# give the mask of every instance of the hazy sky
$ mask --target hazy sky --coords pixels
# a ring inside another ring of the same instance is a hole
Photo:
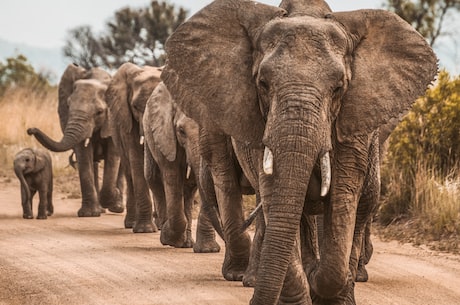
[[[52,48],[63,46],[68,30],[83,25],[90,25],[95,33],[102,31],[107,21],[113,16],[115,11],[126,6],[135,7],[144,7],[150,4],[150,0],[34,0],[0,0],[0,38],[11,42],[27,44],[33,46]],[[355,0],[351,1],[337,0],[329,0],[329,4],[334,11],[351,10],[363,8],[380,8],[383,0]],[[169,0],[169,3],[188,9],[190,15],[211,2],[210,0]],[[281,0],[260,0],[260,2],[277,6]]]
[[[151,0],[24,0],[0,0],[0,39],[6,40],[13,43],[22,43],[30,46],[54,49],[60,49],[64,44],[69,30],[82,25],[90,25],[96,35],[105,29],[106,22],[114,16],[115,11],[127,6],[134,7],[146,7]],[[439,40],[435,46],[435,51],[440,59],[440,66],[456,74],[460,73],[460,52],[455,40],[459,41],[460,33],[460,20],[453,19],[446,22],[445,28],[449,27],[449,35]],[[333,11],[343,11],[370,8],[382,8],[383,0],[329,0],[328,2]],[[189,16],[211,2],[211,0],[168,0],[177,7],[182,7],[189,11]],[[260,2],[277,6],[281,0],[258,0]]]

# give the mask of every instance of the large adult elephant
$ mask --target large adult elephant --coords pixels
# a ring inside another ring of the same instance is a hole
[[[199,147],[198,143],[199,129],[198,125],[177,108],[168,90],[164,84],[160,83],[155,89],[147,102],[143,118],[143,125],[145,138],[144,161],[144,173],[153,195],[155,207],[157,214],[157,224],[161,229],[160,239],[162,244],[177,247],[193,247],[195,252],[217,252],[221,249],[215,239],[215,227],[220,230],[220,223],[215,208],[212,204],[208,206],[206,200],[200,209],[196,233],[196,243],[192,237],[192,211],[194,199],[198,188],[200,162]]]
[[[124,205],[122,199],[122,192],[118,186],[122,176],[119,170],[120,159],[113,143],[109,120],[108,108],[104,98],[104,94],[111,79],[110,74],[99,68],[85,69],[74,64],[70,64],[63,73],[59,85],[59,96],[58,111],[63,137],[58,143],[50,138],[38,128],[29,128],[27,131],[29,135],[34,135],[41,144],[48,149],[55,152],[61,152],[73,149],[76,155],[82,196],[82,205],[78,212],[78,216],[83,217],[100,216],[101,206],[119,214],[124,211]],[[99,192],[98,179],[98,164],[99,160],[104,160],[103,184]]]
[[[161,70],[156,67],[147,66],[141,67],[131,63],[125,63],[118,68],[108,88],[105,97],[111,113],[111,123],[113,130],[113,139],[120,152],[121,164],[126,176],[127,196],[127,212],[125,220],[125,228],[133,228],[133,233],[150,233],[158,230],[153,221],[152,201],[147,183],[143,175],[144,161],[144,146],[141,142],[142,132],[142,119],[146,103],[151,94],[160,81]]]
[[[283,1],[280,8],[244,0],[216,0],[186,21],[171,35],[166,44],[168,59],[162,78],[176,101],[185,113],[199,123],[212,140],[211,169],[219,199],[227,196],[234,180],[224,171],[227,163],[219,154],[224,134],[233,137],[238,158],[249,179],[259,191],[263,204],[266,226],[256,284],[251,304],[274,304],[281,303],[312,304],[354,304],[353,282],[349,269],[358,203],[365,180],[376,133],[381,126],[395,124],[418,96],[422,94],[437,72],[437,60],[432,50],[421,35],[395,14],[381,10],[363,10],[350,12],[332,13],[328,5],[321,0]],[[303,271],[296,241],[310,178],[316,163],[330,153],[331,188],[322,187],[330,198],[325,208],[324,235],[320,260],[307,274]]]

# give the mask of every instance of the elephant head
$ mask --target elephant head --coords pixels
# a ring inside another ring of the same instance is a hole
[[[280,296],[292,255],[310,177],[317,160],[331,151],[332,173],[331,203],[324,252],[318,267],[309,277],[311,287],[316,294],[326,298],[335,298],[348,282],[348,268],[357,198],[363,174],[369,138],[380,126],[394,126],[398,120],[432,81],[437,71],[437,60],[432,50],[421,35],[395,14],[381,10],[367,10],[333,13],[323,0],[284,0],[279,8],[245,0],[217,0],[201,10],[184,23],[171,35],[166,44],[168,60],[162,75],[163,80],[181,109],[203,127],[217,129],[241,142],[262,150],[265,146],[269,176],[260,169],[260,178],[271,183],[270,193],[262,197],[267,224],[256,286],[252,304],[275,304]]]
[[[28,134],[33,134],[41,144],[51,151],[62,152],[70,149],[79,143],[85,141],[85,146],[89,145],[89,140],[95,132],[99,132],[102,138],[110,137],[111,133],[109,126],[108,113],[107,105],[104,98],[105,92],[110,81],[111,77],[108,73],[98,68],[94,68],[87,70],[76,65],[72,64],[67,67],[62,76],[59,85],[59,98],[58,111],[63,137],[59,142],[54,141],[37,128],[30,128],[27,130]]]
[[[113,121],[116,125],[117,130],[122,131],[127,134],[130,134],[134,125],[139,123],[139,132],[142,133],[142,118],[145,108],[148,99],[154,89],[160,81],[161,68],[148,66],[140,67],[131,63],[125,63],[119,68],[114,76],[112,81],[106,94],[106,99],[113,116]]]

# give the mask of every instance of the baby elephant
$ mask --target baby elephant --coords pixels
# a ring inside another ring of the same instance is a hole
[[[33,219],[32,206],[32,201],[33,197],[38,190],[39,194],[39,202],[37,219],[45,219],[53,214],[52,194],[53,186],[52,161],[49,152],[42,149],[27,148],[20,151],[15,155],[14,162],[14,170],[16,175],[20,181],[21,185],[21,198],[23,210],[23,218],[28,219]]]

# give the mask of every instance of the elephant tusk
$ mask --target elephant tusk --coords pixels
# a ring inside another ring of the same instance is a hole
[[[189,166],[187,166],[186,177],[186,179],[189,179],[191,174],[191,167]]]
[[[88,146],[90,142],[90,138],[86,138],[84,145],[84,147],[88,147]]]
[[[330,157],[329,152],[326,152],[321,158],[321,194],[320,192],[321,197],[323,197],[327,195],[329,191],[331,182],[331,170]]]
[[[140,138],[140,145],[144,145],[145,138],[146,137],[142,136]]]
[[[265,147],[263,161],[263,169],[265,174],[268,175],[272,175],[273,173],[273,155],[271,151],[268,147]]]

